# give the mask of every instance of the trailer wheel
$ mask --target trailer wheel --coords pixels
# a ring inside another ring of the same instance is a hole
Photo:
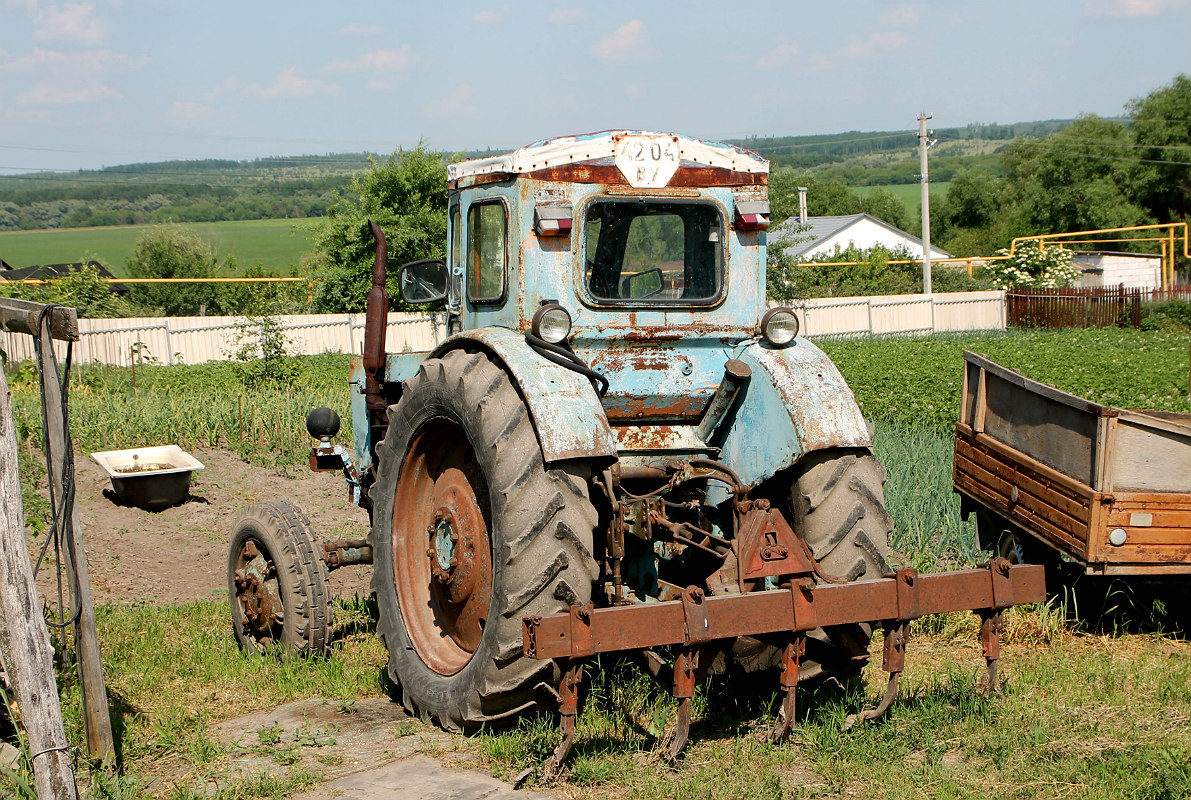
[[[804,539],[825,574],[848,581],[875,580],[891,572],[887,562],[891,522],[884,504],[883,487],[886,477],[885,469],[868,450],[827,450],[809,453],[798,465],[790,495],[794,528]],[[829,676],[847,679],[857,674],[867,661],[871,627],[866,624],[853,624],[815,630],[808,638],[806,655],[802,662],[800,680]]]
[[[591,549],[597,516],[588,496],[589,469],[583,464],[546,468],[527,409],[506,373],[483,354],[457,350],[423,363],[415,376],[405,382],[400,402],[389,408],[388,434],[378,448],[378,474],[374,489],[375,519],[370,536],[375,555],[373,585],[380,615],[378,631],[388,650],[388,671],[410,712],[431,716],[449,730],[504,724],[556,695],[560,676],[553,662],[525,659],[522,654],[522,617],[558,613],[573,604],[589,602],[597,570]]]
[[[250,504],[236,517],[229,546],[228,585],[234,634],[241,647],[250,652],[263,652],[275,645],[295,655],[316,655],[324,653],[329,643],[332,618],[327,569],[316,546],[309,521],[297,506],[281,499]]]

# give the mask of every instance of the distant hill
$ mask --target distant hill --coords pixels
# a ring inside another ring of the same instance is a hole
[[[324,216],[337,191],[345,190],[352,175],[366,169],[373,154],[363,152],[296,156],[276,156],[243,161],[213,159],[136,163],[75,172],[0,176],[0,231],[148,224],[167,221],[189,223],[237,220],[286,219]],[[777,169],[786,167],[811,170],[854,187],[915,183],[918,171],[916,133],[909,131],[855,131],[826,135],[746,138],[730,142],[761,153]],[[973,124],[958,128],[935,129],[938,144],[931,154],[931,181],[946,182],[962,165],[999,173],[998,150],[1013,137],[1049,135],[1066,127],[1070,119],[1006,124]],[[462,154],[468,157],[482,157],[504,151],[485,148]]]

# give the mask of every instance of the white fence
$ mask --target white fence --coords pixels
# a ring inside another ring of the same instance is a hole
[[[873,334],[922,334],[976,330],[1004,330],[1006,326],[1005,296],[1003,291],[979,291],[971,292],[811,299],[796,301],[790,304],[799,317],[801,333],[809,337]]]
[[[1006,329],[1004,292],[986,291],[941,294],[812,299],[791,304],[799,316],[802,334],[812,337],[871,334],[915,334],[953,331]],[[141,357],[161,364],[194,363],[229,358],[236,348],[236,335],[250,323],[239,317],[175,317],[169,318],[79,319],[80,340],[74,344],[73,359],[76,363],[101,363],[128,366],[139,349]],[[288,342],[286,349],[290,354],[316,354],[326,352],[360,353],[363,345],[364,314],[277,316]],[[386,348],[389,352],[428,351],[443,339],[446,330],[441,315],[391,312],[388,318]],[[13,361],[32,357],[32,336],[0,332],[0,347]],[[60,356],[64,356],[65,344],[56,342]]]
[[[251,321],[235,317],[173,317],[167,318],[79,319],[80,340],[73,347],[73,360],[77,363],[99,363],[129,366],[138,350],[142,359],[150,359],[159,364],[192,363],[228,359],[237,348],[236,336],[251,326]],[[364,314],[315,314],[276,316],[287,340],[286,351],[291,354],[317,354],[327,352],[360,353],[363,349]],[[392,312],[388,316],[386,348],[389,352],[430,350],[445,337],[441,316]],[[0,347],[14,360],[32,357],[32,336],[0,332]],[[65,344],[56,342],[60,357],[65,355]]]

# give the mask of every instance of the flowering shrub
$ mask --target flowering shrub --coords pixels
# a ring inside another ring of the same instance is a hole
[[[1057,247],[1047,249],[1027,247],[1012,254],[1003,248],[996,251],[996,256],[1008,256],[1005,260],[990,261],[985,267],[998,288],[1007,290],[1019,287],[1060,288],[1070,285],[1081,277],[1083,271],[1073,263],[1074,252]]]

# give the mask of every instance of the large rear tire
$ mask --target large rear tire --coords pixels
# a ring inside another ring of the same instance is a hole
[[[389,651],[388,672],[410,712],[429,716],[451,731],[509,723],[518,715],[555,698],[560,675],[552,662],[526,659],[522,654],[522,617],[558,613],[573,604],[590,602],[592,585],[598,574],[591,546],[598,516],[588,497],[589,467],[579,463],[549,468],[544,464],[528,411],[505,371],[483,354],[457,350],[423,363],[416,375],[405,382],[400,402],[389,408],[389,432],[379,446],[372,542],[375,556],[373,584],[379,610],[378,633]]]
[[[891,571],[887,561],[889,550],[888,540],[892,525],[885,508],[883,490],[887,472],[868,450],[824,450],[810,453],[799,463],[791,494],[794,529],[804,538],[824,574],[847,582],[878,579]],[[855,624],[815,630],[808,638],[806,655],[802,662],[800,679],[812,679],[830,675],[845,680],[857,674],[867,661],[871,630],[869,624]]]

